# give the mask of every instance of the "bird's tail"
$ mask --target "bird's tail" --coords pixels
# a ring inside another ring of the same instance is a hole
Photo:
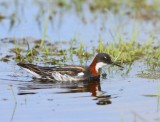
[[[41,74],[42,76],[43,74],[41,70],[40,66],[35,65],[31,64],[27,63],[29,64],[21,63],[16,64],[21,67],[30,73],[37,78],[41,78]]]

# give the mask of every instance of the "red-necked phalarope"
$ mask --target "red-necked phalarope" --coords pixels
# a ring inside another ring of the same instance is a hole
[[[47,67],[43,67],[31,64],[18,63],[17,65],[18,65],[24,69],[29,72],[35,77],[39,79],[43,79],[57,81],[83,81],[88,80],[99,79],[100,77],[100,69],[104,66],[108,64],[117,65],[115,66],[123,67],[117,64],[112,61],[110,56],[106,53],[98,53],[95,57],[90,65],[91,66],[84,67],[86,66],[83,66],[67,65],[61,66]]]

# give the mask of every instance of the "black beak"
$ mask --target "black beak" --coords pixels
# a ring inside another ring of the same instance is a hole
[[[114,62],[112,62],[112,65],[118,66],[119,67],[124,68],[124,67]]]

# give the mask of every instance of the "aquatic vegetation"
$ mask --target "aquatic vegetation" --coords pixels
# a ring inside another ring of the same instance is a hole
[[[151,19],[158,18],[160,17],[159,12],[160,8],[159,10],[160,1],[158,0],[154,0],[150,2],[146,0],[140,0],[142,1],[135,0],[129,1],[131,0],[120,0],[116,1],[110,0],[92,0],[88,1],[82,0],[73,0],[72,2],[69,0],[48,0],[47,2],[42,0],[36,0],[32,3],[35,4],[38,8],[38,12],[34,15],[36,16],[35,19],[36,19],[38,24],[41,26],[44,20],[44,17],[47,15],[49,19],[49,22],[53,23],[55,15],[59,12],[61,13],[61,15],[61,16],[65,15],[63,14],[62,13],[69,12],[72,10],[73,10],[79,13],[83,13],[80,15],[83,15],[85,11],[83,11],[85,6],[90,9],[90,13],[94,16],[97,11],[101,12],[105,14],[107,10],[108,11],[111,11],[115,13],[120,13],[122,12],[121,9],[124,8],[125,8],[125,12],[124,10],[123,13],[131,16],[135,18],[144,19]],[[21,5],[21,1],[17,0],[10,2],[10,6],[17,9],[13,9],[11,13],[9,12],[4,13],[0,12],[0,21],[4,19],[9,19],[10,23],[10,29],[14,28],[12,27],[14,26],[22,21],[23,21],[20,16],[20,13],[24,11],[25,3]],[[7,2],[8,1],[3,0],[0,3],[0,7],[5,8],[7,12],[9,6]],[[18,9],[18,8],[23,9],[18,11]],[[79,16],[83,18],[84,16]],[[83,21],[85,19],[82,19],[82,20]]]
[[[5,20],[5,15],[4,17],[0,12],[0,20],[1,22],[4,18]]]
[[[47,58],[50,63],[51,60],[55,61],[54,55],[64,55],[65,52],[62,50],[57,50],[56,46],[45,40],[44,39],[43,46],[44,47],[40,47],[42,40],[25,39],[14,39],[10,38],[9,40],[8,38],[3,40],[8,41],[8,44],[12,44],[13,45],[10,49],[9,47],[7,54],[4,56],[2,56],[1,61],[6,61],[4,62],[15,60],[13,61],[20,62],[36,62],[45,61]]]
[[[51,12],[51,17],[52,15],[52,13],[56,13],[57,12],[59,8],[63,10],[67,10],[74,9],[78,12],[84,12],[83,9],[84,5],[87,5],[89,9],[93,12],[100,11],[105,13],[106,10],[110,10],[117,13],[121,11],[120,10],[122,6],[126,8],[127,8],[126,14],[130,13],[131,14],[135,14],[134,16],[139,18],[150,19],[151,19],[152,16],[158,16],[159,8],[158,6],[160,3],[158,0],[155,0],[151,2],[149,2],[145,0],[137,1],[139,0],[128,1],[130,0],[120,0],[116,1],[110,0],[93,0],[89,1],[81,0],[73,0],[72,2],[65,0],[59,0],[51,1],[51,0],[47,3],[50,3],[48,4],[45,2],[40,0],[35,2],[36,3],[42,8],[42,12],[39,12],[44,14],[44,12],[47,8],[41,5],[47,4],[46,6],[52,9],[50,10],[55,12]],[[149,14],[147,16],[147,12],[151,14]],[[54,9],[53,7],[54,5]],[[132,9],[132,13],[131,11]]]
[[[58,64],[63,63],[69,61],[73,61],[72,57],[76,56],[79,60],[82,63],[91,59],[95,53],[101,52],[105,52],[109,54],[110,54],[114,61],[123,64],[131,65],[134,61],[139,60],[144,61],[150,70],[154,71],[158,69],[160,65],[159,61],[157,60],[160,60],[160,48],[159,46],[155,46],[151,43],[153,43],[153,38],[152,38],[148,41],[147,41],[143,44],[139,44],[138,42],[133,39],[131,41],[127,41],[119,40],[118,42],[108,43],[105,44],[103,40],[101,39],[100,38],[99,43],[95,50],[87,50],[87,45],[86,48],[82,42],[81,42],[77,44],[77,42],[76,37],[72,39],[67,43],[65,44],[71,45],[67,47],[69,48],[61,49],[57,44],[60,42],[56,42],[52,44],[50,41],[42,40],[35,40],[31,43],[30,43],[26,40],[21,41],[17,42],[17,41],[13,42],[13,43],[15,47],[11,49],[10,50],[10,54],[8,54],[0,60],[4,61],[8,61],[12,59],[11,58],[17,62],[43,62],[47,63]],[[141,77],[146,75],[147,74],[143,74]],[[10,56],[7,55],[12,55]]]
[[[117,43],[110,43],[105,45],[102,43],[105,43],[101,40],[100,39],[99,44],[97,51],[100,52],[105,52],[110,54],[111,56],[115,58],[115,60],[121,63],[133,63],[134,61],[139,59],[143,57],[141,56],[144,56],[144,51],[145,47],[141,46],[137,43],[133,41],[126,42],[120,41]]]
[[[156,68],[156,67],[160,66],[160,61],[159,63],[160,59],[160,47],[158,46],[154,46],[156,47],[149,47],[151,48],[147,50],[145,60],[146,58],[147,63],[149,67],[153,67],[151,69],[155,70]]]
[[[0,61],[7,62],[11,60],[9,59],[13,56],[11,55],[7,55],[3,57],[0,59]]]
[[[147,62],[148,65],[156,66],[160,66],[160,64],[158,60],[160,60],[160,48],[158,45],[157,47],[153,46],[153,39],[150,40],[145,42],[141,45],[137,42],[133,40],[134,41],[124,41],[120,40],[117,42],[110,43],[104,44],[104,43],[100,38],[99,43],[97,50],[99,52],[104,52],[109,53],[113,58],[114,56],[115,61],[117,61],[121,63],[125,63],[130,64],[137,60],[141,59]]]
[[[139,77],[149,79],[160,79],[160,73],[155,72],[155,71],[150,72],[144,71],[146,72],[142,72],[136,75]]]
[[[118,12],[120,7],[122,4],[121,5],[122,1],[122,0],[117,1],[109,0],[105,1],[107,0],[100,0],[102,1],[96,0],[92,0],[92,2],[90,4],[90,10],[92,11],[101,10],[102,12],[108,9],[111,10],[109,9],[113,9],[114,12]]]
[[[106,43],[103,39],[99,39],[99,44],[92,50],[88,50],[88,45],[83,44],[81,41],[76,39],[76,36],[67,43],[70,46],[66,47],[68,48],[57,45],[57,42],[45,41],[50,40],[47,34],[49,24],[54,23],[53,19],[58,12],[60,19],[65,13],[63,12],[69,12],[74,11],[84,14],[83,7],[87,6],[90,10],[89,11],[90,15],[95,15],[96,11],[104,13],[109,10],[110,11],[118,13],[122,6],[128,9],[127,10],[133,9],[133,16],[135,12],[135,14],[143,12],[143,9],[149,13],[154,11],[156,14],[159,9],[160,8],[156,5],[160,3],[156,0],[155,0],[150,3],[144,0],[137,2],[137,0],[130,1],[126,0],[125,1],[121,0],[117,1],[107,0],[91,0],[90,2],[83,0],[75,0],[71,2],[67,0],[56,0],[54,1],[50,0],[46,2],[42,0],[37,0],[32,3],[37,5],[39,11],[35,14],[37,22],[41,24],[43,29],[42,35],[40,40],[34,40],[32,44],[27,40],[16,42],[17,39],[12,40],[14,45],[12,49],[10,49],[11,57],[10,54],[7,54],[0,59],[3,61],[8,61],[13,60],[17,62],[35,62],[33,63],[42,62],[54,64],[64,63],[68,61],[73,61],[73,57],[78,58],[79,62],[82,63],[92,59],[91,57],[98,52],[105,52],[110,54],[115,62],[122,64],[131,65],[134,61],[139,60],[145,61],[150,70],[154,70],[160,66],[159,59],[160,61],[160,49],[159,44],[155,46],[152,44],[154,40],[154,35],[148,40],[141,45],[137,40],[137,32],[135,27],[131,39],[123,40],[121,34],[117,35],[118,41],[112,40],[114,41],[110,43]],[[14,26],[19,14],[14,11],[8,15],[7,15],[11,22],[10,27]],[[18,6],[22,4],[18,4],[18,1],[11,3]],[[126,13],[130,15],[130,12]],[[149,17],[152,14],[148,14]],[[0,14],[0,16],[5,16],[3,15]]]

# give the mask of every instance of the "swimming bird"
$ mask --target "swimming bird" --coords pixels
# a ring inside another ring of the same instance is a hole
[[[72,65],[56,66],[48,67],[44,67],[32,64],[26,63],[20,63],[16,64],[18,65],[33,75],[35,78],[52,81],[82,81],[89,80],[100,79],[100,74],[101,70],[100,69],[104,66],[108,64],[110,64],[118,66],[123,68],[123,67],[117,64],[112,61],[110,55],[106,53],[98,53],[95,57],[92,62],[89,66],[84,66]]]

